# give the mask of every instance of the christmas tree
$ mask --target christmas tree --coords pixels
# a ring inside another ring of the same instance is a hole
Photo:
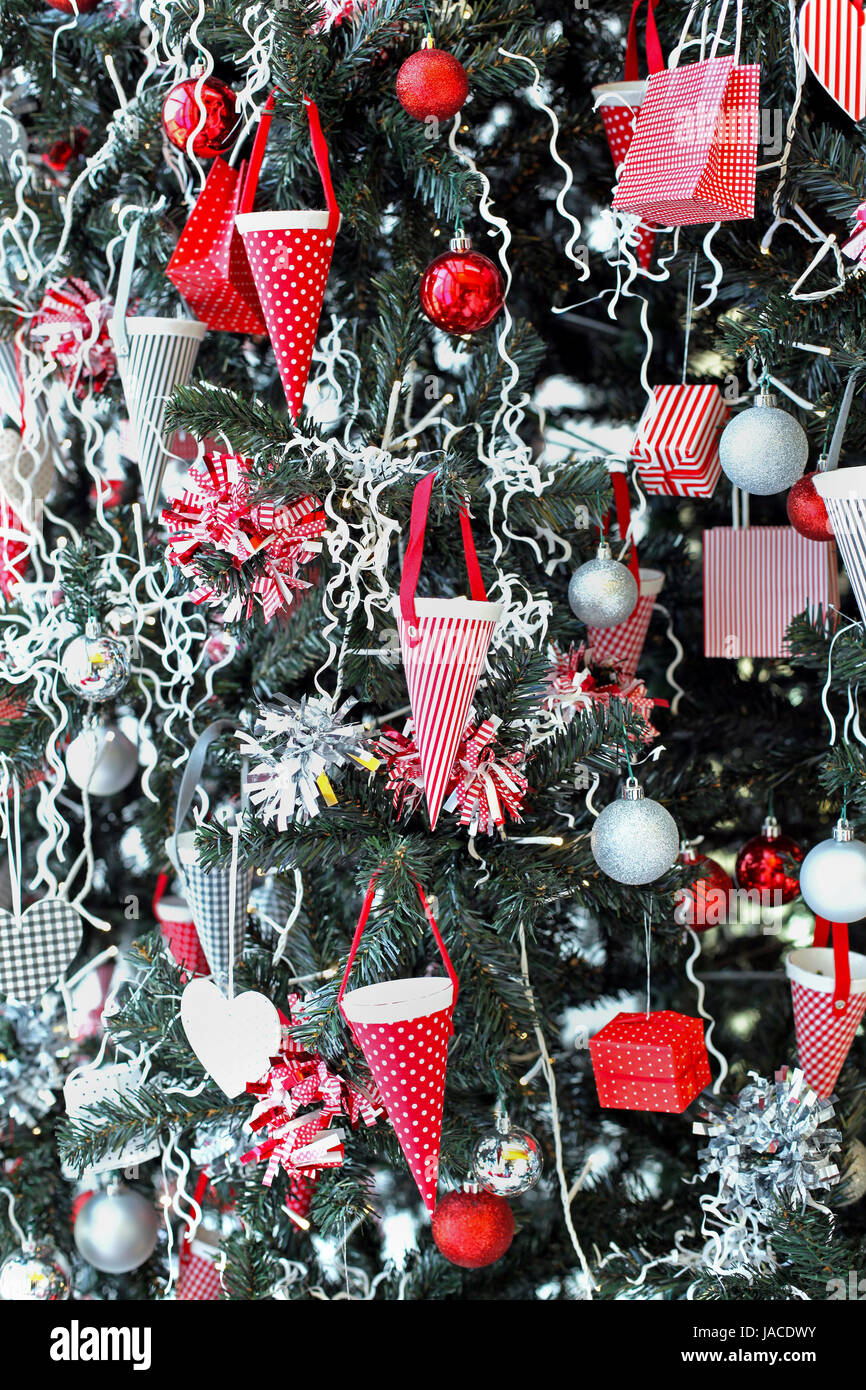
[[[1,443],[0,799],[5,853],[0,946],[0,1295],[3,1299],[822,1300],[857,1266],[866,1233],[863,1059],[866,766],[858,700],[865,667],[862,490],[866,159],[855,0],[841,0],[832,63],[817,38],[830,5],[781,3],[548,5],[530,0],[306,0],[197,6],[186,0],[0,0],[0,353],[4,416]]]

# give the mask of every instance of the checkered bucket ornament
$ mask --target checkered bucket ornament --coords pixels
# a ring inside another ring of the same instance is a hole
[[[435,828],[445,796],[448,781],[481,674],[484,669],[493,630],[502,613],[502,605],[488,602],[475,550],[467,507],[461,508],[460,519],[471,599],[416,598],[431,494],[436,474],[435,469],[419,481],[414,490],[408,544],[406,549],[399,596],[395,604],[401,650],[431,827]]]
[[[245,245],[292,420],[297,420],[301,411],[340,218],[330,174],[328,152],[315,103],[304,97],[309,122],[313,151],[325,192],[327,211],[251,211],[275,101],[272,94],[266,103],[254,145],[236,224]]]
[[[207,326],[197,319],[142,316],[127,316],[139,223],[135,222],[126,239],[119,277],[114,315],[108,326],[115,349],[127,410],[136,439],[138,464],[141,477],[144,509],[149,518],[155,513],[169,456],[168,441],[164,429],[168,400],[175,387],[188,385]]]
[[[207,961],[200,943],[190,907],[184,898],[167,892],[169,880],[167,874],[159,874],[152,902],[152,909],[173,959],[183,969],[193,974],[206,975],[210,973]]]
[[[191,807],[202,772],[207,748],[221,733],[238,728],[234,720],[218,720],[207,727],[199,737],[186,764],[177,800],[174,835],[166,843],[166,852],[183,882],[185,895],[205,958],[215,980],[221,983],[228,977],[230,965],[242,959],[247,927],[247,908],[255,870],[238,861],[235,854],[229,868],[204,868],[195,843],[196,831],[181,831],[181,827]]]
[[[848,925],[817,918],[813,947],[791,951],[784,962],[791,985],[799,1063],[810,1085],[822,1099],[831,1095],[866,1008],[866,956],[848,951]],[[832,929],[833,948],[826,946]]]
[[[637,604],[631,615],[624,622],[612,627],[587,626],[587,641],[590,659],[594,664],[613,668],[622,676],[633,676],[637,671],[656,599],[664,584],[664,575],[658,570],[640,567],[636,547],[632,539],[628,563],[639,585],[639,596]],[[623,544],[630,537],[632,520],[630,498],[627,481],[623,467],[612,463],[610,470],[616,510],[617,527]]]
[[[415,879],[420,901],[448,974],[397,980],[346,991],[349,976],[374,899],[378,874],[372,875],[348,957],[338,996],[339,1008],[367,1062],[426,1208],[432,1213],[436,1204],[448,1042],[453,1032],[453,1012],[458,993],[458,979],[420,883]]]

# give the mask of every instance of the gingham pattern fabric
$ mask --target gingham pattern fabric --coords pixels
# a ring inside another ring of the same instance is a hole
[[[624,160],[632,140],[638,113],[645,89],[645,83],[624,83],[620,84],[607,84],[593,89],[593,96],[600,99],[599,110],[615,168],[618,171]],[[635,242],[633,249],[639,265],[646,269],[650,264],[656,240],[656,230],[643,222],[637,222],[634,231]],[[617,94],[618,85],[622,91],[622,99]]]
[[[816,489],[824,499],[835,538],[841,552],[843,562],[854,592],[861,618],[866,620],[866,497],[858,497],[851,495],[840,497],[827,493],[816,483]]]
[[[11,912],[0,912],[0,993],[26,1004],[35,1003],[61,977],[79,949],[82,937],[82,922],[77,912],[67,903],[58,899],[44,899],[29,907],[22,915],[19,925]]]
[[[646,572],[641,573],[641,592],[635,609],[625,622],[614,627],[602,628],[587,626],[587,641],[593,664],[614,668],[621,676],[633,676],[637,671],[659,588],[658,583],[647,583]]]
[[[242,174],[218,157],[211,166],[206,182],[166,269],[166,274],[184,296],[191,309],[212,330],[256,334],[265,332],[266,328],[243,240],[235,226],[235,216],[239,208]]]
[[[712,497],[721,473],[719,454],[719,435],[730,413],[717,386],[711,385],[667,385],[656,387],[639,423],[631,449],[631,457],[635,460],[646,492],[651,495],[668,495],[692,497]]]
[[[175,1297],[177,1301],[212,1301],[219,1299],[221,1288],[219,1275],[214,1259],[182,1245],[179,1261],[179,1271]]]
[[[202,949],[194,922],[171,922],[161,921],[161,931],[172,957],[180,967],[191,973],[205,976],[210,973],[207,960]]]
[[[832,992],[817,991],[792,978],[791,985],[799,1063],[809,1084],[821,1098],[831,1095],[866,1008],[866,994],[851,994],[845,1011],[834,1009]]]
[[[200,942],[212,974],[218,977],[226,977],[230,962],[230,941],[234,940],[234,959],[236,963],[242,959],[247,927],[247,907],[254,871],[241,864],[237,865],[234,933],[229,912],[230,901],[231,869],[206,870],[197,864],[184,865],[185,895],[190,906]]]
[[[137,459],[142,481],[143,502],[147,516],[152,517],[155,512],[168,459],[167,442],[162,436],[168,398],[176,386],[186,385],[191,377],[206,326],[196,320],[142,319],[128,318],[126,324],[129,341],[128,357],[118,356],[118,364],[127,408],[137,443]]]
[[[846,0],[807,0],[800,12],[800,43],[808,63],[819,82],[843,110],[857,123],[866,119],[866,23],[856,4]]]
[[[759,116],[759,66],[736,66],[733,57],[723,57],[651,75],[613,201],[614,207],[670,226],[751,218],[754,214]]]
[[[752,657],[779,658],[789,653],[784,634],[793,617],[807,609],[814,613],[819,607],[838,606],[839,594],[835,550],[833,544],[810,541],[789,527],[750,527],[738,529],[716,528],[704,532],[704,656],[729,658]]]
[[[431,827],[435,828],[444,799],[455,756],[468,721],[469,712],[486,659],[495,622],[472,617],[425,614],[423,610],[424,599],[418,601],[419,639],[413,645],[409,625],[398,610],[398,623],[403,665],[406,678]]]

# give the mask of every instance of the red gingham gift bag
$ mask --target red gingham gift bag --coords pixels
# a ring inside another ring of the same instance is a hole
[[[673,226],[751,218],[754,214],[758,132],[760,67],[755,65],[738,66],[736,56],[710,57],[703,62],[651,74],[613,202],[615,208]]]
[[[431,827],[435,829],[457,751],[469,719],[469,711],[485,664],[492,634],[502,612],[502,605],[488,602],[471,532],[468,509],[461,509],[460,519],[471,598],[416,598],[431,494],[436,470],[419,481],[414,490],[410,528],[396,609],[402,656]]]
[[[784,962],[791,985],[799,1063],[810,1085],[822,1099],[831,1095],[866,1008],[866,956],[849,952],[847,924],[817,918],[813,947],[791,951]],[[833,949],[826,946],[832,929]]]
[[[210,329],[245,334],[262,334],[266,328],[243,240],[235,225],[243,188],[245,165],[238,170],[218,156],[213,162],[205,183],[166,269],[166,273],[194,312]]]
[[[340,216],[330,175],[328,153],[315,103],[304,98],[310,129],[313,151],[325,193],[328,211],[251,211],[275,99],[271,96],[266,104],[256,138],[236,224],[245,245],[292,420],[297,420],[301,412]]]
[[[647,493],[651,495],[670,495],[696,498],[712,496],[721,473],[719,454],[719,435],[729,416],[729,411],[716,385],[683,385],[657,386],[638,425],[631,451]]]
[[[448,1044],[453,1031],[452,1016],[458,993],[458,979],[420,883],[415,880],[421,903],[448,975],[426,976],[371,985],[346,992],[348,979],[374,899],[378,874],[373,875],[367,890],[338,995],[340,1009],[362,1051],[385,1104],[388,1115],[426,1207],[431,1213],[436,1205],[440,1145]]]
[[[704,655],[734,659],[742,657],[782,658],[789,653],[784,633],[794,617],[808,608],[812,612],[838,606],[839,596],[835,549],[831,543],[810,541],[788,526],[774,527],[716,528],[703,532],[704,606]]]
[[[599,110],[616,171],[624,161],[633,137],[636,121],[646,90],[646,81],[638,78],[637,13],[644,0],[634,0],[627,40],[624,80],[597,85],[592,90],[596,106]],[[654,9],[659,0],[649,0],[646,27],[646,50],[649,73],[663,71],[664,61],[654,17]],[[639,264],[645,268],[649,267],[656,238],[655,229],[638,223],[635,229],[635,254]]]

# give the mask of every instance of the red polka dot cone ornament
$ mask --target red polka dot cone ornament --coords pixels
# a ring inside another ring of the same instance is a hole
[[[446,976],[426,976],[364,986],[347,992],[346,987],[375,896],[378,874],[374,874],[367,890],[338,995],[338,1003],[378,1087],[399,1142],[428,1212],[436,1206],[442,1119],[448,1044],[453,1032],[453,1012],[458,992],[458,979],[420,883],[415,880],[420,900],[447,972]]]
[[[502,614],[502,605],[488,602],[471,532],[468,509],[461,509],[460,519],[471,598],[416,598],[430,501],[436,470],[419,480],[414,491],[408,544],[405,555],[399,595],[395,605],[402,657],[431,827],[435,828],[446,795],[454,759],[464,733],[479,679],[483,672],[493,631]]]
[[[292,420],[300,416],[340,218],[330,175],[328,153],[315,103],[304,98],[314,155],[324,188],[327,211],[251,211],[266,143],[274,101],[273,94],[266,104],[256,138],[236,224],[244,242]]]

